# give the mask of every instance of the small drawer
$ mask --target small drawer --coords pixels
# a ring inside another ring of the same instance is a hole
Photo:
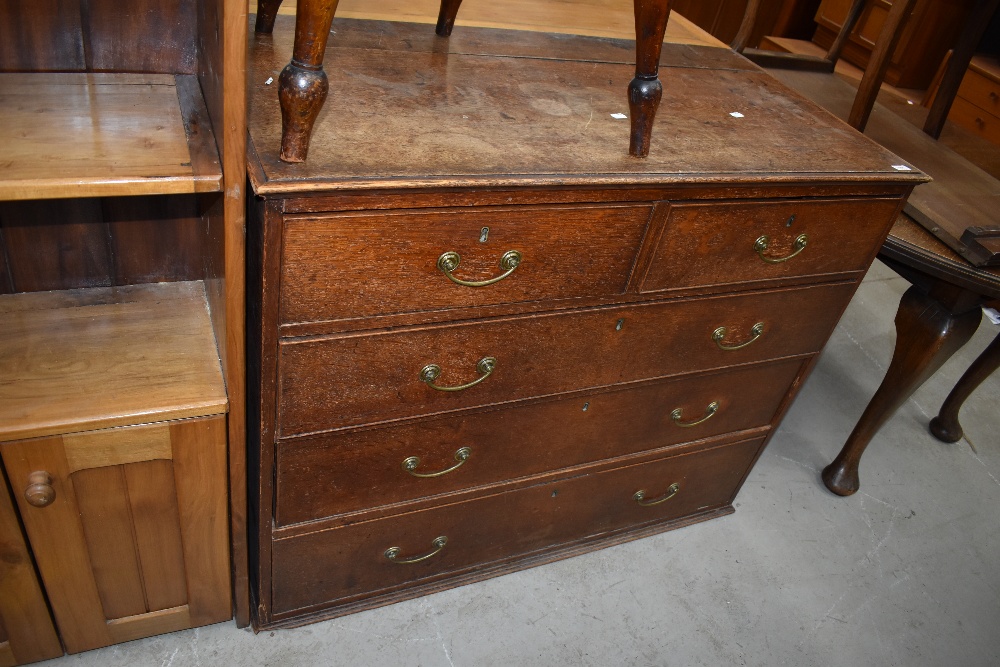
[[[756,282],[792,279],[807,276],[849,274],[866,270],[874,252],[884,238],[899,207],[899,199],[851,199],[847,200],[797,200],[748,202],[728,204],[694,203],[673,205],[656,245],[653,256],[639,289],[646,293],[675,289],[711,286],[740,285],[741,289]]]
[[[289,216],[284,220],[279,317],[282,324],[541,300],[614,295],[624,292],[652,207],[645,205],[537,206],[405,211],[401,212],[332,214],[317,217]]]
[[[396,589],[417,582],[444,577],[536,551],[580,542],[613,531],[672,520],[730,505],[763,440],[759,438],[687,454],[574,477],[440,507],[274,540],[272,547],[272,608],[276,616]]]
[[[706,298],[589,309],[313,339],[288,339],[278,343],[278,435],[282,437],[500,403],[817,352],[821,349],[857,285],[852,282]]]
[[[1000,83],[970,68],[966,72],[961,83],[956,101],[961,98],[994,116],[1000,116]]]
[[[1000,117],[999,117],[960,97],[955,99],[949,114],[949,119],[992,143],[1000,145]]]
[[[424,420],[394,427],[358,430],[279,442],[277,450],[276,475],[276,523],[281,526],[349,513],[538,474],[769,424],[802,364],[799,359],[686,378],[484,412]]]

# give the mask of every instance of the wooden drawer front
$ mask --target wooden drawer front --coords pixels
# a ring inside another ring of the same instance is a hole
[[[994,116],[1000,116],[1000,83],[994,81],[976,71],[968,69],[962,81],[957,98],[963,99]]]
[[[665,521],[728,505],[763,440],[757,439],[689,454],[570,478],[468,501],[274,541],[272,552],[272,609],[277,614],[409,584],[424,579],[465,570],[507,558],[644,523]],[[391,546],[400,548],[399,560],[427,554],[435,549],[433,542],[437,537],[447,537],[447,544],[435,555],[418,563],[407,564],[389,561],[384,554]],[[632,496],[643,489],[648,500],[658,500],[676,482],[680,489],[672,499],[653,506],[640,506]]]
[[[625,288],[650,213],[651,205],[620,205],[616,206],[544,206],[488,209],[410,211],[398,213],[328,215],[314,218],[290,217],[284,221],[281,278],[280,323],[333,320],[396,313],[526,301],[620,294]],[[472,287],[453,283],[438,266],[438,260],[445,252],[457,252],[461,261],[451,275],[466,281],[485,281],[504,273],[499,264],[509,250],[521,253],[520,264],[505,278],[488,286]]]
[[[694,203],[673,206],[656,247],[653,258],[640,289],[647,292],[702,286],[742,284],[801,276],[864,271],[870,262],[873,251],[880,243],[896,213],[899,202],[895,199],[756,202],[723,205]],[[785,261],[770,263],[761,258],[779,259],[796,251],[796,242],[804,234],[806,244],[799,254]],[[765,236],[767,240],[767,250],[756,251],[757,240]]]
[[[1000,117],[986,112],[981,108],[957,96],[949,113],[949,119],[993,143],[1000,144]]]
[[[336,428],[471,407],[815,352],[821,349],[856,285],[833,284],[739,295],[575,311],[327,338],[283,341],[279,344],[278,431],[282,437]],[[435,385],[452,387],[481,379],[481,359],[496,358],[493,372],[478,384],[462,391],[438,391],[420,379],[423,368],[434,363],[442,369]],[[720,350],[712,335],[720,327],[728,328],[721,343],[734,346],[752,339],[754,325],[762,322],[764,332],[753,342],[737,350]]]
[[[415,422],[395,427],[361,430],[280,442],[277,449],[276,522],[283,526],[504,481],[769,424],[801,366],[799,359],[760,366],[645,385],[623,390],[590,394],[510,408]],[[415,456],[419,461],[412,473],[433,474],[457,465],[452,472],[434,477],[417,477],[403,466]],[[676,408],[682,412],[676,421],[686,425],[711,415],[697,425],[679,426],[671,415]],[[710,404],[718,406],[713,413],[706,410]],[[467,448],[466,457],[457,453]]]

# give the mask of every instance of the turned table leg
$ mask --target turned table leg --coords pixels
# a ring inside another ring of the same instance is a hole
[[[854,494],[859,488],[858,468],[860,459],[872,437],[906,399],[971,337],[979,325],[982,313],[978,304],[961,298],[961,306],[950,309],[914,285],[902,297],[895,319],[897,337],[892,360],[884,380],[871,400],[840,453],[822,472],[822,478],[826,486],[835,493],[844,496]]]
[[[281,4],[283,0],[258,0],[255,27],[255,32],[260,33],[272,33],[276,17]]]
[[[326,45],[338,0],[297,0],[295,32],[292,60],[280,73],[278,92],[282,115],[282,133],[280,159],[286,162],[303,162],[306,158],[313,126],[326,98],[328,90],[327,77],[322,67]],[[281,0],[262,0],[267,10],[276,13]],[[269,15],[262,19],[258,17],[258,26],[263,27],[273,26],[273,18]]]
[[[631,119],[630,154],[636,157],[646,157],[649,151],[653,122],[662,94],[662,85],[658,78],[658,69],[660,54],[670,7],[670,0],[634,0],[636,36],[636,63],[635,76],[628,86],[628,95]]]
[[[930,432],[939,440],[951,443],[956,442],[963,437],[963,431],[958,419],[959,411],[964,402],[980,384],[1000,367],[1000,337],[999,335],[973,363],[960,379],[948,396],[942,406],[938,416],[932,419],[929,425]]]
[[[435,30],[436,34],[443,37],[447,37],[451,34],[458,11],[461,4],[462,0],[441,0],[439,14]]]

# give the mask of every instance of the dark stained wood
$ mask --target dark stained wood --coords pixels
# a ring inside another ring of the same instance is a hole
[[[4,17],[0,25],[0,71],[79,71],[86,68],[85,62],[80,0],[34,0],[27,2],[20,0],[0,0],[0,16]]]
[[[896,171],[899,159],[858,136],[727,50],[664,45],[661,73],[666,91],[648,158],[633,160],[622,150],[621,91],[634,74],[630,42],[463,28],[445,42],[422,26],[353,21],[335,22],[329,49],[332,96],[315,124],[310,160],[293,166],[278,159],[278,104],[268,80],[292,52],[288,20],[279,16],[273,36],[255,38],[251,75],[249,173],[256,192],[249,227],[250,504],[254,627],[277,627],[364,609],[526,567],[724,513],[808,372],[919,173]],[[524,261],[504,280],[466,293],[436,268],[437,257],[454,245],[464,260],[451,273],[463,280],[497,276],[498,251],[521,250]],[[763,262],[752,246],[765,231],[771,236],[765,260],[789,255],[796,223],[823,238],[799,265]],[[692,475],[671,499],[671,471],[684,469]],[[383,554],[398,546],[400,559],[431,556],[415,564],[392,563]],[[410,474],[445,470],[463,464],[442,477],[418,478]],[[663,504],[641,507],[633,497],[639,492]],[[427,364],[439,364],[441,375],[426,377]],[[436,555],[434,539],[451,538]],[[473,382],[458,392],[435,391]]]
[[[856,285],[848,283],[679,302],[670,302],[421,328],[386,333],[283,342],[279,348],[279,434],[284,437],[381,420],[441,412],[553,394],[574,389],[604,386],[819,351],[840,314],[828,304],[846,302]],[[420,380],[421,368],[436,363],[443,371],[436,384],[453,387],[479,378],[477,363],[484,357],[496,357],[496,367],[491,376],[472,389],[456,392],[436,391]],[[735,351],[721,351],[711,336],[718,327],[728,328],[723,344],[734,345],[749,339],[753,325],[762,321],[765,331],[754,344]]]
[[[895,0],[881,29],[858,89],[858,93],[848,116],[848,124],[860,131],[864,131],[882,83],[889,66],[890,59],[902,35],[902,30],[910,16],[915,0]],[[853,7],[848,18],[856,21],[855,8]],[[831,49],[840,46],[835,43]]]
[[[624,292],[632,265],[619,259],[636,255],[652,207],[647,204],[634,206],[517,207],[338,215],[287,219],[282,233],[281,323],[333,320],[394,313],[513,302],[576,298],[592,295],[614,295]],[[483,281],[502,275],[501,258],[510,251],[521,252],[521,262],[509,276],[492,285],[473,287],[453,284],[437,264],[445,252],[458,252],[461,262],[450,274],[460,280]],[[570,229],[561,228],[562,220],[574,220]]]
[[[87,69],[91,71],[116,71],[197,74],[196,9],[197,0],[136,0],[123,4],[114,0],[85,0],[85,41],[87,45]]]
[[[687,204],[672,206],[641,288],[645,293],[703,285],[743,284],[754,281],[861,271],[871,263],[873,249],[884,236],[901,204],[900,200],[855,200],[759,201],[725,205]],[[776,261],[796,251],[795,241],[805,233],[808,243],[797,256],[779,263],[767,263],[760,256]],[[768,236],[767,249],[759,253],[755,249],[761,236]],[[856,222],[865,217],[872,223],[860,230]]]
[[[762,0],[748,0],[744,15],[737,33],[731,44],[731,48],[738,53],[743,53],[748,45],[754,29],[757,16],[761,6]]]
[[[670,0],[634,0],[634,6],[636,30],[636,58],[635,75],[628,87],[628,100],[630,111],[630,132],[629,155],[636,157],[646,157],[649,153],[654,120],[662,95],[662,85],[658,76],[661,49],[670,9]]]
[[[1000,368],[1000,336],[998,336],[965,372],[944,402],[937,416],[932,419],[929,425],[929,429],[936,438],[944,442],[956,442],[963,437],[963,430],[959,421],[959,412],[964,402],[982,382]]]
[[[13,292],[12,278],[9,269],[9,263],[7,257],[6,245],[3,238],[2,219],[0,219],[0,294],[8,294]]]
[[[662,137],[645,160],[630,159],[623,147],[625,123],[610,114],[626,111],[621,94],[635,72],[628,64],[513,57],[488,57],[449,52],[445,71],[439,54],[425,51],[419,36],[426,26],[400,26],[393,29],[401,37],[414,32],[413,49],[406,50],[395,39],[372,51],[362,44],[377,45],[382,34],[379,23],[348,20],[335,24],[337,39],[330,40],[328,56],[339,64],[328,73],[337,94],[330,99],[314,129],[312,156],[306,163],[292,166],[278,159],[280,112],[273,85],[265,85],[290,51],[287,17],[279,16],[273,37],[252,43],[250,130],[260,167],[249,170],[257,193],[359,191],[369,188],[453,188],[473,184],[484,187],[556,185],[635,186],[641,184],[690,184],[709,177],[714,185],[771,183],[779,172],[797,172],[803,180],[828,185],[832,181],[916,181],[920,175],[895,172],[893,155],[865,144],[864,149],[820,108],[788,95],[788,90],[732,52],[667,44],[663,48],[660,75],[668,92],[658,115],[656,135]],[[566,36],[562,53],[588,53],[610,41]],[[697,62],[705,51],[722,51],[726,56],[706,61],[711,77]],[[353,35],[352,47],[341,47],[341,36]],[[447,43],[477,30],[471,28],[458,31]],[[487,31],[502,43],[508,31]],[[379,123],[359,122],[358,110]],[[552,80],[574,83],[552,89]],[[807,142],[799,129],[804,123],[809,128]],[[726,66],[735,60],[740,68]]]
[[[277,446],[276,517],[279,526],[325,518],[534,475],[558,468],[574,466],[768,425],[802,364],[799,359],[779,363],[601,393],[586,393],[511,409],[480,412],[471,415],[417,422],[391,428],[354,430],[322,437],[287,440]],[[454,472],[435,478],[417,478],[404,471],[402,461],[415,455],[420,461],[415,473],[432,473],[455,465],[454,453],[463,446],[472,449],[468,459]],[[681,423],[702,418],[708,404],[718,403],[718,411],[701,425],[689,427],[677,426],[671,414],[676,409],[681,410]],[[749,385],[760,389],[752,398],[743,390]]]
[[[933,181],[915,188],[906,205],[907,214],[929,230],[942,241],[972,263],[977,257],[968,253],[960,238],[968,227],[990,228],[996,225],[996,212],[1000,206],[1000,187],[997,180],[970,162],[880,105],[875,105],[866,132],[867,136],[900,155],[907,161],[932,177]],[[774,69],[772,74],[841,118],[847,118],[855,93],[850,84],[840,78]]]
[[[296,611],[376,592],[386,592],[411,583],[486,565],[549,546],[570,543],[639,524],[668,521],[696,511],[727,506],[762,441],[752,440],[682,456],[651,461],[620,468],[588,470],[586,475],[550,482],[518,491],[487,496],[472,501],[277,541],[275,551],[278,565],[274,577],[274,613]],[[409,565],[390,562],[383,553],[390,547],[400,547],[402,559],[433,551],[432,541],[441,535],[449,540],[439,554],[421,563]],[[636,504],[632,494],[644,489],[651,499],[665,492],[672,483],[678,483],[681,489],[673,499],[650,508]]]
[[[969,340],[979,325],[982,316],[981,301],[977,296],[940,283],[935,285],[931,294],[914,285],[902,297],[896,316],[897,341],[890,366],[882,383],[865,410],[839,454],[821,473],[826,487],[838,495],[847,496],[861,488],[858,471],[860,460],[871,439],[900,405],[956,351]]]
[[[275,20],[278,11],[282,3],[282,0],[258,0],[257,5],[255,24],[255,33],[272,33]]]
[[[845,46],[858,21],[865,6],[867,0],[853,0],[844,19],[843,25],[837,35],[830,47],[826,55],[826,59],[834,63],[838,61]]]
[[[451,35],[456,17],[461,4],[462,0],[441,0],[439,15],[436,23],[435,32],[438,36],[447,37]]]
[[[110,244],[114,259],[114,285],[120,285],[201,279],[204,274],[204,250],[201,238],[203,232],[195,195],[183,196],[156,196],[111,198],[104,200],[104,213],[110,229]]]
[[[40,291],[84,287],[108,286],[112,284],[112,261],[109,248],[108,227],[103,218],[100,199],[57,200],[0,202],[0,218],[14,292]]]

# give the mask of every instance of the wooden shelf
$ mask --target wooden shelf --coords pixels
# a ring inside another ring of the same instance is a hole
[[[0,441],[12,440],[172,419],[221,414],[227,410],[226,394],[202,281],[192,281],[144,285],[0,295],[0,361]]]
[[[215,140],[196,76],[188,75],[96,73],[4,73],[0,75],[0,121],[6,132],[3,167],[0,171],[0,200],[12,200],[152,194],[172,194],[221,191],[222,175]]]

